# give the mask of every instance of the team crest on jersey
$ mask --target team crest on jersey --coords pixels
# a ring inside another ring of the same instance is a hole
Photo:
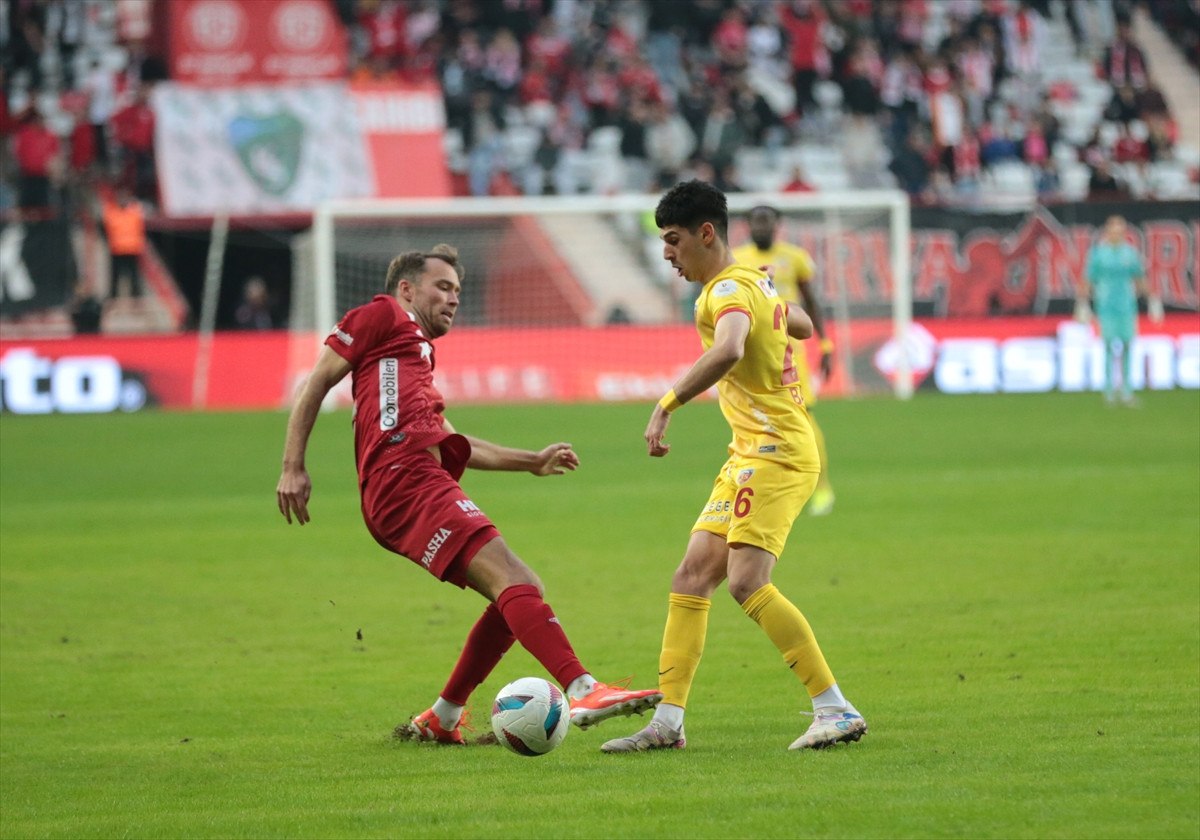
[[[748,482],[752,477],[755,471],[753,468],[742,469],[738,474],[735,482],[740,485]]]
[[[762,277],[757,279],[757,283],[762,292],[769,298],[776,297],[779,295],[770,277]]]
[[[731,280],[723,280],[715,285],[710,293],[711,297],[718,298],[726,297],[734,294],[737,290],[737,285],[735,281]]]

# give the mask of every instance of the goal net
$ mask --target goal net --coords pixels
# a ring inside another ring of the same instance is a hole
[[[322,338],[343,313],[381,293],[388,263],[397,254],[446,242],[457,247],[467,271],[452,340],[439,345],[439,372],[453,381],[439,383],[460,399],[640,399],[659,395],[700,351],[691,323],[697,284],[686,283],[664,260],[652,214],[657,195],[624,195],[605,197],[528,197],[335,201],[318,207],[310,234],[296,238],[291,328],[301,342]],[[781,212],[779,238],[808,250],[815,264],[814,286],[836,351],[831,381],[814,384],[827,395],[860,395],[891,390],[902,398],[912,394],[908,354],[903,351],[911,317],[908,197],[896,190],[834,193],[749,193],[729,195],[731,246],[750,242],[748,210],[764,203]],[[816,340],[805,347],[815,375],[819,351]],[[462,370],[463,357],[474,354],[472,372]]]

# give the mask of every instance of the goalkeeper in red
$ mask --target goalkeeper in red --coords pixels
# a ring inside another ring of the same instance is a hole
[[[311,481],[304,464],[307,442],[326,394],[348,374],[352,374],[355,447],[363,516],[369,532],[384,548],[407,557],[440,580],[479,592],[489,603],[468,635],[458,661],[434,706],[396,730],[401,738],[463,745],[460,723],[471,692],[484,681],[516,640],[562,685],[570,701],[571,722],[584,729],[615,715],[639,714],[662,699],[658,690],[631,691],[597,682],[577,658],[556,616],[543,599],[543,587],[537,575],[509,549],[499,532],[458,483],[465,469],[525,471],[541,477],[575,469],[580,461],[569,443],[554,443],[537,452],[509,448],[457,433],[443,416],[444,402],[433,382],[434,341],[449,331],[457,310],[464,272],[454,249],[440,244],[430,251],[401,253],[388,267],[384,294],[346,314],[329,337],[290,414],[277,497],[279,509],[288,522],[308,523]]]
[[[726,463],[720,468],[710,496],[693,527],[684,556],[673,577],[659,666],[662,698],[649,725],[633,735],[605,742],[603,752],[624,752],[685,747],[684,716],[689,694],[704,648],[711,595],[723,581],[747,615],[761,627],[811,696],[813,721],[789,749],[816,749],[860,739],[868,730],[864,718],[843,695],[804,616],[770,581],[794,520],[814,490],[822,466],[800,388],[788,336],[804,338],[812,334],[812,322],[798,305],[790,308],[763,271],[736,263],[727,242],[728,214],[725,195],[709,184],[692,181],[676,185],[658,202],[655,217],[664,245],[663,256],[687,281],[702,284],[694,315],[704,352],[654,409],[645,433],[649,456],[662,457],[670,452],[664,438],[672,412],[716,384],[721,409],[733,432]]]

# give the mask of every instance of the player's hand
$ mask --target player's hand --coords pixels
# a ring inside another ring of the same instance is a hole
[[[828,381],[832,374],[834,357],[832,351],[823,351],[819,363],[823,381]]]
[[[670,445],[663,442],[663,438],[670,419],[670,414],[664,410],[661,406],[656,404],[644,435],[648,448],[648,455],[652,457],[662,457],[669,453]]]
[[[555,475],[561,475],[566,470],[575,470],[579,464],[578,454],[574,452],[570,443],[554,443],[537,453],[535,465],[529,469],[531,473],[538,476]]]
[[[299,525],[304,525],[310,520],[307,504],[311,494],[311,481],[306,469],[286,470],[281,475],[277,488],[277,500],[280,511],[290,525],[294,516]]]

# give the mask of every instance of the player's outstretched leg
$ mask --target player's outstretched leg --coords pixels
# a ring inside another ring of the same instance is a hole
[[[656,689],[632,690],[621,686],[594,682],[591,691],[578,697],[570,697],[570,722],[582,729],[586,729],[612,717],[639,714],[656,706],[662,700],[663,694]]]
[[[536,658],[564,688],[570,702],[570,719],[573,724],[585,729],[614,716],[640,713],[657,704],[663,697],[657,689],[635,690],[596,681],[580,663],[558,619],[543,597],[536,575],[506,547],[502,539],[496,539],[486,545],[475,557],[468,568],[466,577],[471,586],[494,601],[508,628],[519,643]]]

